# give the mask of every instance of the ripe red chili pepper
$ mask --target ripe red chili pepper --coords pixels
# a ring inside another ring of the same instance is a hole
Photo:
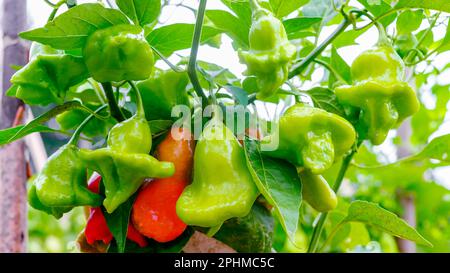
[[[176,214],[176,203],[183,190],[190,182],[194,150],[194,142],[192,134],[188,130],[180,128],[176,138],[170,132],[165,139],[158,145],[156,152],[156,157],[160,160],[174,163],[175,167],[175,172],[172,177],[161,179],[156,179],[143,186],[140,190],[133,206],[132,215],[132,220],[137,230],[146,236],[160,242],[166,242],[174,240],[184,232],[186,226]]]
[[[85,229],[85,234],[86,240],[89,244],[93,245],[97,241],[102,241],[106,244],[109,244],[113,238],[113,236],[108,227],[104,216],[101,207],[90,208],[90,213]],[[148,243],[143,235],[138,232],[134,227],[131,221],[128,226],[127,237],[130,240],[136,243],[141,247],[145,247]],[[99,189],[101,180],[101,176],[95,172],[89,180],[88,185],[89,190],[95,193],[99,193]]]

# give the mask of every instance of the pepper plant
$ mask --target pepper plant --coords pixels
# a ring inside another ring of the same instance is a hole
[[[58,219],[76,207],[88,207],[85,227],[77,238],[81,252],[182,252],[195,232],[204,233],[240,252],[404,252],[404,239],[416,243],[420,251],[450,251],[449,190],[434,181],[436,171],[449,165],[450,135],[435,136],[444,119],[450,92],[448,83],[442,85],[436,77],[450,70],[449,63],[439,67],[434,62],[450,50],[449,3],[445,0],[424,1],[354,0],[269,0],[221,0],[221,9],[207,9],[207,0],[199,0],[197,8],[159,0],[76,1],[62,0],[56,3],[45,1],[53,10],[44,26],[20,33],[21,38],[32,42],[28,64],[19,68],[11,79],[12,86],[5,94],[17,98],[31,107],[46,107],[51,109],[28,123],[0,131],[0,146],[37,132],[71,135],[70,140],[56,151],[29,181],[29,205]],[[236,59],[247,69],[240,76],[214,63],[197,60],[198,52],[209,46],[221,50],[224,36],[231,40]],[[358,38],[371,30],[378,38],[371,49],[364,49],[348,64],[341,55],[346,46],[358,47]],[[196,24],[160,22],[162,11],[175,7],[193,13]],[[402,218],[411,207],[403,201],[408,197],[415,198],[411,208],[418,221]],[[261,115],[267,105],[281,106],[280,115]],[[60,128],[50,128],[48,122],[55,117]],[[77,145],[81,138],[92,145],[82,148]],[[397,151],[408,149],[406,155]],[[237,109],[245,110],[240,116]]]

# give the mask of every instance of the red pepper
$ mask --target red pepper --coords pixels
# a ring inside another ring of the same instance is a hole
[[[153,180],[143,186],[140,190],[133,206],[132,215],[132,220],[137,230],[144,235],[159,242],[168,242],[173,240],[182,234],[187,226],[176,214],[176,202],[186,186],[189,185],[193,161],[194,145],[193,135],[186,130],[180,129],[179,133],[180,139],[175,138],[171,133],[159,144],[156,150],[156,157],[160,160],[174,163],[175,167],[175,172],[173,176],[168,178]]]
[[[113,236],[108,227],[104,216],[101,207],[90,208],[90,215],[87,221],[85,229],[85,234],[86,240],[91,246],[97,241],[102,241],[106,244],[109,244],[113,238]],[[127,238],[136,243],[141,247],[145,247],[148,243],[144,236],[137,231],[131,222],[128,224]],[[98,194],[101,180],[101,176],[95,172],[89,180],[88,185],[88,189],[93,192]]]

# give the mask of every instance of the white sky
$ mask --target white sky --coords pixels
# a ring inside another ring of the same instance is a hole
[[[245,66],[240,64],[236,53],[231,46],[231,41],[227,36],[223,35],[221,48],[217,49],[206,46],[201,46],[198,55],[198,59],[211,62],[227,68],[236,75],[240,75],[245,70]],[[350,64],[358,54],[374,45],[377,40],[378,35],[376,29],[372,28],[355,41],[359,44],[339,49],[340,55]],[[192,12],[184,8],[172,6],[164,9],[160,19],[164,24],[181,23],[194,23],[195,19]],[[52,9],[41,0],[30,0],[28,3],[28,8],[31,17],[30,28],[34,28],[44,25],[51,10]],[[450,181],[449,176],[450,172],[450,168],[442,168],[434,172],[439,182],[450,188]],[[450,133],[450,113],[448,113],[444,123],[439,130],[434,133],[431,138]],[[450,51],[434,59],[433,63],[437,68],[441,68],[450,62]],[[395,160],[394,146],[388,140],[386,143],[380,146],[380,150],[391,156],[390,159]],[[207,9],[225,9],[224,5],[218,0],[210,0],[207,4]],[[446,84],[450,83],[450,70],[448,70],[436,79],[439,84]],[[445,35],[445,25],[433,31],[437,40]],[[333,31],[334,27],[326,27],[321,35],[319,40],[323,40]],[[198,6],[198,1],[194,0],[184,0],[183,4],[193,7]],[[314,75],[313,82],[308,85],[313,85],[315,81],[320,81],[323,71],[319,70]],[[276,112],[275,105],[268,105],[270,113]],[[179,52],[185,56],[189,55],[189,50],[184,50]],[[359,4],[352,0],[349,2],[357,7]],[[428,25],[425,21],[421,27],[425,29]],[[433,106],[433,99],[425,103]],[[94,1],[78,0],[79,3],[90,2]],[[263,110],[258,112],[264,113]],[[391,133],[390,136],[395,136]]]

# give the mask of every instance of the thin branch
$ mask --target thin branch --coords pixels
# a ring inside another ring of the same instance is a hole
[[[188,67],[188,75],[195,91],[202,99],[203,107],[208,104],[208,98],[204,92],[199,81],[197,73],[197,55],[199,47],[201,36],[204,17],[206,6],[207,0],[200,0],[195,27],[190,56]]]

